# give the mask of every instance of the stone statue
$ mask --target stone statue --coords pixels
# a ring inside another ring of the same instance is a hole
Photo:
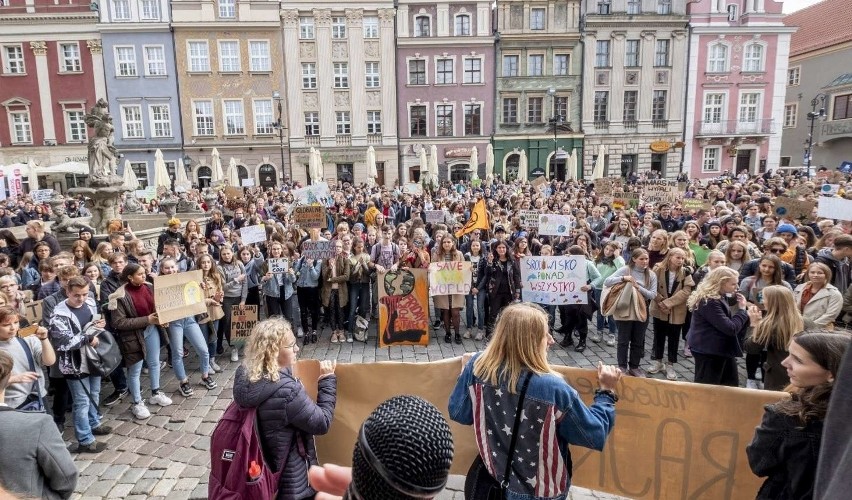
[[[110,177],[116,170],[117,151],[114,145],[114,127],[112,123],[112,118],[108,112],[108,104],[102,97],[85,117],[85,123],[94,129],[94,135],[89,139],[88,152],[88,161],[90,173],[93,179]]]
[[[88,225],[83,222],[84,218],[72,218],[68,216],[65,204],[65,198],[57,192],[48,202],[53,214],[53,218],[54,224],[50,227],[54,233],[71,232],[78,231],[84,229],[92,230]]]
[[[124,196],[124,213],[137,213],[141,211],[142,207],[141,203],[139,202],[133,194],[133,192],[127,192]]]

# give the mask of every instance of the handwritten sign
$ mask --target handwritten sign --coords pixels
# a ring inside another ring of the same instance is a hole
[[[657,203],[672,202],[676,200],[680,194],[677,181],[660,179],[658,180],[649,180],[642,183],[640,188],[642,193],[642,199],[647,203]]]
[[[818,216],[830,219],[849,221],[852,221],[852,200],[843,199],[843,198],[820,197],[818,204]]]
[[[614,191],[622,191],[622,183],[621,179],[613,178],[601,178],[594,181],[595,187],[595,191],[598,195],[603,196],[611,196]]]
[[[227,200],[236,200],[244,197],[244,193],[242,188],[234,186],[226,186],[224,189],[224,194]]]
[[[268,272],[275,274],[281,274],[286,273],[289,268],[289,263],[288,259],[280,258],[273,258],[267,260],[268,268]]]
[[[332,258],[335,254],[334,246],[332,241],[306,241],[302,243],[302,254],[309,260],[320,260]]]
[[[451,261],[439,261],[430,263],[428,271],[429,289],[430,296],[449,295],[468,295],[471,289],[472,273],[471,262]]]
[[[809,218],[815,205],[813,201],[805,201],[787,197],[776,197],[774,204],[775,204],[774,211],[777,217],[793,220],[800,220]]]
[[[539,226],[538,233],[542,235],[565,236],[569,235],[573,223],[572,216],[555,214],[539,214]]]
[[[711,207],[711,203],[709,200],[690,198],[684,198],[681,203],[683,209],[687,211],[694,210],[709,210]]]
[[[29,195],[33,202],[37,204],[47,202],[53,196],[54,190],[52,189],[42,189],[38,190],[34,190],[29,193]]]
[[[612,208],[617,210],[626,208],[630,209],[634,209],[638,208],[639,202],[639,194],[632,192],[615,192],[613,195]]]
[[[294,222],[305,228],[323,228],[327,226],[327,221],[325,207],[318,205],[303,205],[294,208],[293,217]]]
[[[539,226],[539,216],[542,212],[539,210],[533,210],[528,209],[524,210],[518,210],[518,216],[521,226],[528,229],[537,229]]]
[[[33,325],[37,324],[41,321],[42,317],[42,300],[35,301],[29,302],[24,304],[25,310],[25,317],[30,324]]]
[[[428,271],[424,269],[398,269],[378,273],[377,279],[379,311],[379,347],[387,347],[393,345],[429,345],[429,316]]]
[[[587,284],[586,260],[583,256],[565,256],[543,257],[530,256],[521,258],[521,277],[523,281],[523,299],[534,303],[552,305],[583,304],[587,303],[587,293],[580,291],[581,287]]]
[[[418,183],[408,183],[403,186],[403,193],[418,196],[423,194],[423,190],[422,186]]]
[[[232,314],[231,333],[232,337],[241,338],[250,336],[252,330],[258,320],[258,305],[245,305],[241,312],[239,304],[232,307]]]
[[[425,217],[426,223],[443,223],[445,219],[446,213],[442,210],[426,210],[425,213]]]
[[[540,176],[535,179],[531,182],[531,186],[540,192],[544,192],[544,190],[548,183],[546,177]]]
[[[245,226],[240,229],[240,235],[243,245],[249,245],[254,243],[258,243],[266,241],[266,232],[264,224],[258,224],[251,226]]]
[[[302,188],[297,189],[292,191],[293,196],[296,201],[301,204],[309,205],[320,202],[328,198],[329,198],[329,187],[327,182],[319,182]]]
[[[159,275],[154,278],[154,294],[155,308],[161,324],[207,312],[207,308],[204,302],[205,294],[200,285],[203,281],[202,271],[197,270],[168,275]]]

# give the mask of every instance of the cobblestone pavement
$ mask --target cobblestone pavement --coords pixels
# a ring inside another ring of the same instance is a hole
[[[111,408],[102,407],[105,423],[115,428],[112,435],[97,438],[107,444],[107,450],[95,455],[90,454],[74,455],[80,473],[75,498],[90,499],[114,498],[139,499],[164,498],[174,500],[206,498],[207,492],[210,437],[216,423],[232,399],[233,376],[238,363],[228,361],[228,352],[216,359],[225,371],[215,376],[219,387],[209,391],[198,385],[199,378],[197,358],[192,350],[186,364],[196,392],[187,399],[179,394],[177,381],[172,370],[164,370],[161,379],[162,388],[175,403],[167,407],[149,406],[153,417],[141,423],[133,420],[127,399]],[[483,343],[465,339],[462,345],[443,343],[443,332],[435,332],[429,347],[411,346],[380,349],[375,346],[375,326],[368,343],[330,344],[328,329],[320,335],[320,341],[303,349],[300,354],[301,358],[335,359],[343,363],[361,363],[385,361],[424,362],[454,357],[482,349]],[[615,347],[589,341],[587,351],[580,353],[556,345],[550,350],[549,359],[554,364],[591,368],[601,361],[607,364],[615,364]],[[463,499],[464,476],[453,476],[441,499]],[[615,499],[619,497],[572,486],[571,498],[584,500],[596,498]],[[692,359],[682,359],[675,367],[681,379],[691,380],[694,365]],[[68,424],[63,435],[69,443],[74,441],[73,428]],[[112,387],[105,381],[102,398],[112,391]],[[646,348],[651,346],[650,329],[646,341]],[[148,382],[143,380],[143,389]]]

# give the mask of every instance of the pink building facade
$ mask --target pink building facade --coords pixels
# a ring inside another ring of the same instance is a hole
[[[688,5],[692,30],[689,52],[689,81],[687,94],[685,128],[685,169],[692,178],[715,177],[727,171],[735,173],[746,171],[753,174],[775,169],[779,166],[790,40],[795,28],[785,27],[782,21],[782,2],[770,0],[704,0]]]

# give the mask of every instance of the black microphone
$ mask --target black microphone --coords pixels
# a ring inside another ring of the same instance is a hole
[[[452,435],[447,421],[435,406],[420,397],[405,395],[391,398],[382,403],[372,412],[361,426],[353,454],[352,480],[343,498],[350,500],[388,500],[431,499],[443,490],[446,484],[453,458],[453,444]]]

